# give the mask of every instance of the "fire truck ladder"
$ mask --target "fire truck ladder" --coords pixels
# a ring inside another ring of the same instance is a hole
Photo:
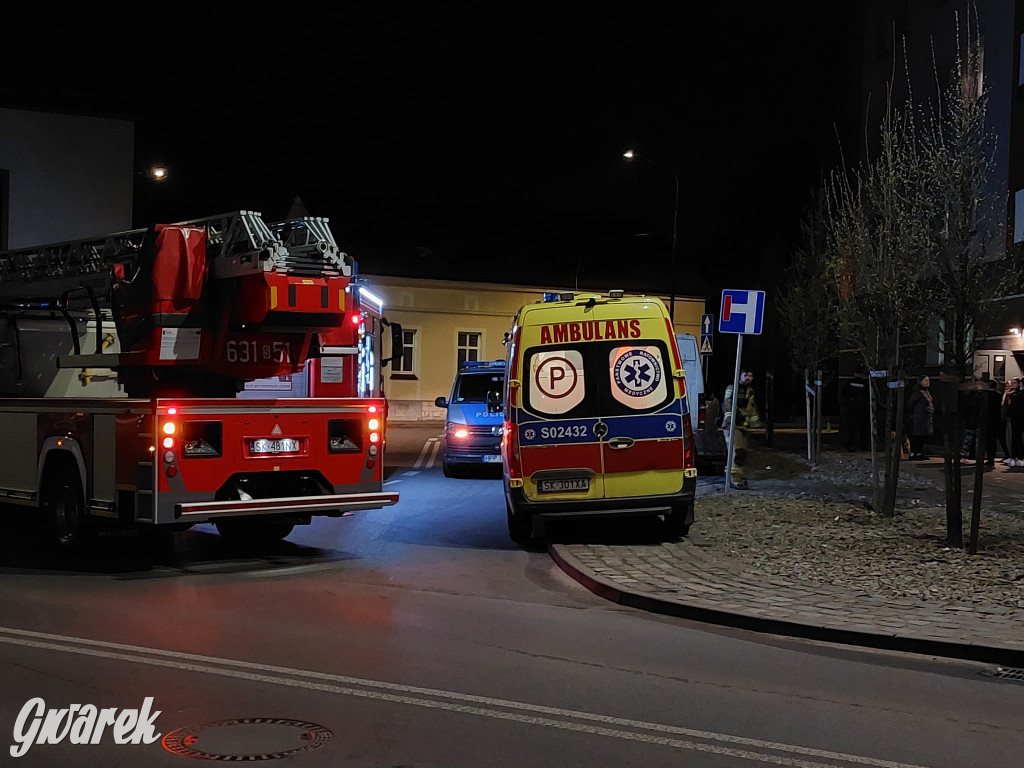
[[[61,311],[71,327],[75,353],[79,354],[78,336],[70,309],[87,301],[99,329],[103,307],[110,307],[111,290],[115,280],[115,265],[121,264],[125,275],[137,274],[136,261],[148,229],[136,229],[104,236],[0,252],[0,310],[48,309]],[[326,218],[304,217],[268,225],[257,211],[238,211],[212,217],[181,222],[176,224],[204,228],[207,235],[207,259],[213,279],[231,278],[262,271],[308,276],[352,276],[352,259],[338,248]],[[97,344],[103,333],[97,333]]]

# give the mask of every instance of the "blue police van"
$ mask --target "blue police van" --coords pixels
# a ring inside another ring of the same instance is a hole
[[[445,477],[461,476],[462,470],[489,465],[499,468],[501,464],[501,446],[503,434],[504,412],[501,398],[505,379],[506,364],[504,360],[494,361],[475,361],[463,363],[457,372],[449,398],[439,397],[435,400],[435,406],[447,409],[442,458],[442,467]]]

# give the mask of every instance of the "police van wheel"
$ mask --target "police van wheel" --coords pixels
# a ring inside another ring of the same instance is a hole
[[[459,477],[458,468],[454,465],[450,464],[446,461],[442,459],[442,472],[445,477],[452,478]]]
[[[528,517],[524,515],[515,515],[509,503],[506,501],[507,522],[509,535],[512,541],[522,544],[529,543],[532,539],[532,520]]]

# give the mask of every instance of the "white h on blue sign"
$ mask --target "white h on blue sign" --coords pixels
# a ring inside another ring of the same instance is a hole
[[[762,329],[765,295],[764,291],[754,291],[725,289],[722,294],[719,331],[725,333],[752,334],[760,334]]]

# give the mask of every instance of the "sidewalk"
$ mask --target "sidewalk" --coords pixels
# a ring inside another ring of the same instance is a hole
[[[679,542],[605,545],[594,543],[550,543],[549,552],[562,569],[594,593],[622,605],[698,621],[768,633],[852,645],[979,661],[1013,667],[1024,667],[1024,583],[1019,611],[912,599],[892,599],[864,591],[811,582],[799,583],[754,572],[753,568],[721,556],[700,533],[700,496],[722,493],[721,478],[703,478],[698,486],[697,519],[689,537]],[[1024,470],[1012,471],[1000,464],[985,473],[984,499],[989,503],[1024,513]],[[941,491],[942,459],[902,464],[902,471],[937,478]],[[970,516],[970,495],[965,491],[973,484],[974,466],[963,473],[965,518]],[[750,481],[751,489],[770,491],[771,482]]]

